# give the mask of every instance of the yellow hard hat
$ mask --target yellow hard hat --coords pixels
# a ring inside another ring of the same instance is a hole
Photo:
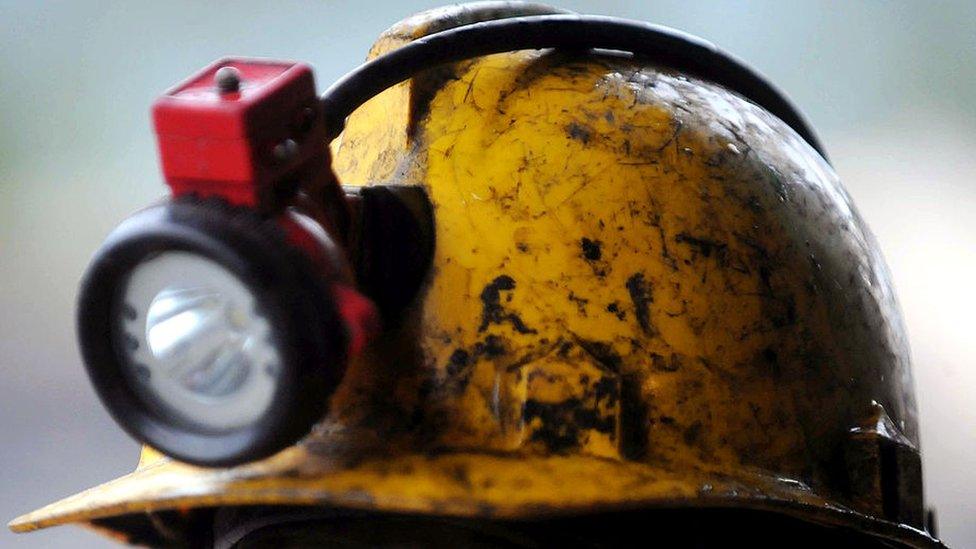
[[[157,543],[165,539],[158,522],[187,523],[202,509],[254,505],[319,506],[381,512],[503,520],[530,520],[645,509],[745,509],[853,531],[895,546],[940,547],[924,517],[916,410],[906,335],[883,257],[812,132],[779,93],[706,43],[674,32],[656,56],[601,42],[597,30],[578,39],[601,50],[531,49],[513,38],[510,50],[423,68],[355,109],[332,146],[333,168],[343,184],[421,188],[429,199],[435,244],[431,264],[419,291],[349,365],[329,402],[327,414],[301,442],[265,459],[228,467],[191,466],[146,447],[135,472],[15,519],[16,532],[81,521],[130,541]],[[385,31],[369,54],[373,59],[460,30],[506,21],[597,22],[529,4],[480,3],[434,10],[410,18]]]

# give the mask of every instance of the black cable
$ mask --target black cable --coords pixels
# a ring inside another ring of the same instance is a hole
[[[372,97],[422,71],[445,63],[456,62],[490,54],[521,50],[555,48],[617,50],[652,59],[676,71],[690,73],[733,90],[775,115],[792,128],[827,160],[826,152],[810,125],[785,95],[755,71],[707,41],[679,31],[658,25],[603,16],[585,16],[568,14],[519,17],[474,23],[427,35],[363,64],[334,83],[321,97],[330,138],[338,136],[350,114]]]

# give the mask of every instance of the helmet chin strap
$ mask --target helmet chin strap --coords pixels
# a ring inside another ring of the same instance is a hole
[[[492,54],[521,50],[555,48],[574,50],[600,49],[621,51],[648,58],[673,70],[689,73],[731,89],[778,117],[795,131],[828,161],[826,150],[805,118],[786,96],[765,78],[734,57],[707,41],[668,27],[611,17],[560,14],[509,18],[475,23],[449,29],[422,37],[362,65],[335,82],[321,97],[329,139],[335,139],[342,131],[347,117],[365,102],[387,89],[427,69],[440,65]]]

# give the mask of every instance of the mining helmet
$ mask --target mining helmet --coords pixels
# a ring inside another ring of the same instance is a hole
[[[706,41],[663,27],[611,18],[580,16],[529,4],[488,2],[434,10],[408,18],[382,34],[366,62],[314,101],[310,69],[300,64],[241,59],[222,59],[160,98],[154,111],[163,169],[173,197],[126,220],[99,252],[83,284],[79,314],[83,356],[100,396],[121,426],[146,445],[136,472],[15,519],[16,532],[79,521],[139,544],[185,542],[217,509],[317,510],[353,529],[365,516],[470,521],[527,530],[542,524],[553,537],[579,527],[590,516],[670,517],[695,512],[700,524],[748,524],[755,539],[776,523],[799,537],[812,529],[883,546],[940,547],[923,505],[917,419],[905,330],[881,253],[803,116],[768,81]]]

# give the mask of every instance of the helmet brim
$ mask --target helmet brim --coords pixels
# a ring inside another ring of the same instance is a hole
[[[939,541],[920,530],[863,515],[817,496],[801,483],[754,473],[730,474],[684,465],[671,468],[585,456],[527,456],[465,452],[377,456],[345,464],[313,453],[308,447],[294,447],[263,461],[229,469],[200,468],[164,458],[141,466],[132,473],[44,507],[13,520],[8,526],[17,533],[70,523],[85,523],[98,527],[100,519],[178,509],[247,505],[313,505],[375,511],[480,518],[525,519],[622,510],[665,508],[741,508],[779,513],[833,527],[846,527],[909,547],[944,547]]]

